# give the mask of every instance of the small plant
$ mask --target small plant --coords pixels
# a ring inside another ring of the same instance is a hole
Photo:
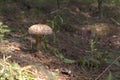
[[[92,39],[90,42],[90,50],[89,55],[90,53],[89,58],[89,59],[92,64],[91,65],[95,66],[99,66],[103,64],[104,64],[105,60],[104,62],[104,59],[107,58],[107,52],[100,51],[96,48],[97,42],[97,41]]]
[[[63,61],[64,63],[68,63],[69,64],[77,62],[77,60],[70,59],[66,58],[60,50],[56,48],[52,48],[51,50],[52,50],[56,57],[57,57]]]
[[[96,48],[97,42],[97,40],[93,40],[93,38],[90,42],[90,51],[89,49],[87,57],[79,59],[78,61],[81,63],[82,63],[82,67],[86,68],[84,67],[92,69],[100,68],[102,65],[107,64],[111,64],[114,60],[115,59],[111,59],[113,58],[109,56],[108,51],[105,51],[99,50]],[[113,64],[117,66],[120,66],[119,61],[115,61]]]
[[[54,16],[52,20],[48,20],[48,23],[52,28],[54,32],[53,36],[54,35],[53,43],[56,43],[57,39],[56,34],[58,32],[60,32],[61,27],[64,21],[61,15],[57,15],[55,16]]]
[[[5,42],[4,38],[5,34],[10,32],[10,30],[8,26],[3,24],[4,23],[0,22],[0,42],[4,42],[3,41]]]
[[[62,25],[64,21],[61,15],[58,15],[54,16],[52,20],[48,20],[48,22],[51,26],[52,28],[55,32],[59,32],[61,28],[61,24]]]
[[[90,42],[90,50],[86,52],[88,52],[88,53],[87,57],[79,59],[78,61],[81,63],[82,63],[82,67],[84,67],[88,66],[86,67],[92,69],[93,68],[97,68],[104,64],[105,64],[105,59],[106,59],[108,55],[107,52],[108,54],[107,50],[105,53],[105,51],[101,51],[96,48],[97,42],[97,41],[92,39]]]

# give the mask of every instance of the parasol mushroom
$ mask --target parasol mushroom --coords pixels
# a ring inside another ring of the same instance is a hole
[[[36,36],[36,46],[38,50],[39,48],[40,43],[41,45],[42,40],[41,40],[43,35],[47,35],[52,34],[53,31],[52,30],[48,25],[42,24],[37,24],[30,26],[28,30],[29,34],[37,35]]]

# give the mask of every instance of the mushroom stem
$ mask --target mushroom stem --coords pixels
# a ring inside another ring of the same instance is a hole
[[[39,34],[36,38],[36,47],[38,51],[39,49],[39,48],[41,44],[42,40],[42,36],[40,35]]]

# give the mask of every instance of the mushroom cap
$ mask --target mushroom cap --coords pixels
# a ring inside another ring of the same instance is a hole
[[[52,34],[53,31],[52,30],[48,25],[40,24],[36,24],[31,26],[30,27],[28,30],[28,31],[30,34],[41,35],[45,35]]]

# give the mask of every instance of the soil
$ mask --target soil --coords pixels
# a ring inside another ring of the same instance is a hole
[[[57,55],[59,53],[63,54],[65,58],[75,60],[85,57],[89,54],[88,52],[90,49],[90,42],[91,40],[96,38],[97,35],[98,40],[96,48],[104,51],[108,51],[110,57],[111,55],[114,60],[118,55],[119,57],[119,54],[112,55],[115,53],[120,53],[120,26],[111,20],[109,16],[111,15],[112,18],[113,13],[109,13],[109,9],[105,12],[107,13],[108,11],[109,15],[108,17],[106,14],[102,20],[98,20],[97,15],[98,15],[96,6],[93,4],[89,5],[85,3],[70,3],[66,5],[63,5],[59,12],[59,14],[63,16],[64,19],[65,17],[65,22],[61,25],[60,23],[60,29],[52,34],[47,36],[47,44],[48,48],[46,50],[43,38],[43,42],[39,51],[37,51],[31,48],[35,46],[33,45],[35,42],[34,36],[29,35],[27,31],[30,26],[37,23],[49,23],[48,21],[52,18],[58,14],[54,12],[56,8],[54,6],[50,5],[51,8],[47,11],[47,10],[43,13],[45,14],[38,15],[34,15],[38,13],[34,11],[34,7],[30,9],[26,8],[27,7],[19,2],[13,2],[11,3],[5,3],[1,6],[5,8],[4,9],[0,14],[0,21],[7,25],[8,25],[11,30],[11,32],[5,35],[4,39],[8,41],[0,44],[0,55],[1,59],[4,54],[8,55],[6,56],[11,55],[10,61],[14,62],[15,61],[16,62],[21,66],[33,65],[37,67],[37,69],[41,71],[41,67],[51,72],[51,73],[55,73],[57,72],[59,73],[58,78],[58,80],[95,80],[96,77],[106,68],[107,64],[97,69],[82,68],[82,66],[80,62],[70,63],[65,63],[64,60]],[[113,66],[111,69],[112,72],[117,74],[120,75],[120,70],[117,66]],[[107,71],[100,79],[100,80],[104,80],[104,78],[108,75]],[[88,5],[92,10],[93,8],[93,11],[88,9]],[[118,80],[120,79],[120,77],[118,76],[117,79]],[[56,54],[55,54],[57,49],[58,53]],[[44,76],[42,80],[46,80],[44,78]],[[105,7],[105,9],[110,7]],[[47,9],[46,7],[43,8]]]

